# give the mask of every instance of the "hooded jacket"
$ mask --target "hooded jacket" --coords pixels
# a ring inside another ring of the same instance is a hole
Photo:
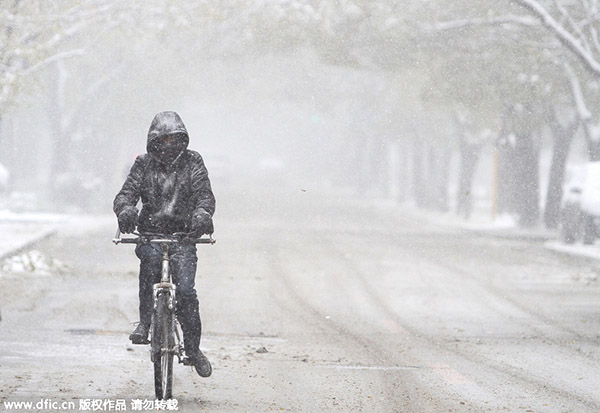
[[[147,137],[147,153],[137,157],[121,189],[114,199],[113,210],[117,216],[127,208],[135,208],[141,197],[143,207],[139,215],[138,230],[142,232],[172,233],[190,231],[193,217],[208,214],[212,217],[215,210],[215,201],[207,171],[202,158],[198,152],[187,149],[189,142],[189,137],[183,121],[176,112],[160,112],[153,119]],[[175,136],[178,153],[173,159],[167,158],[161,151],[159,138],[167,135]]]

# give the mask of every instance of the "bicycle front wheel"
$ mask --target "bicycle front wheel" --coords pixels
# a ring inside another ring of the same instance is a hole
[[[170,399],[172,395],[173,369],[173,360],[174,336],[173,332],[174,326],[174,310],[168,309],[169,298],[169,294],[164,293],[159,295],[156,308],[154,312],[153,323],[152,347],[154,364],[154,373],[155,395],[157,399],[163,400]]]

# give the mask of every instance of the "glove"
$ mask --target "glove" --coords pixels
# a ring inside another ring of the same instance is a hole
[[[137,208],[133,207],[127,207],[121,211],[118,216],[118,222],[119,228],[122,233],[130,233],[134,232],[137,224],[138,218],[138,212]]]
[[[203,210],[195,213],[192,218],[191,229],[192,234],[199,237],[205,234],[213,234],[214,230],[212,219],[209,213]]]

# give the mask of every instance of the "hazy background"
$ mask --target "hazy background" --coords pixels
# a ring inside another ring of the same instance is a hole
[[[600,159],[598,118],[600,50],[596,29],[599,14],[596,1],[392,1],[312,0],[178,1],[169,0],[117,1],[47,1],[1,0],[0,9],[0,162],[11,176],[2,175],[2,206],[14,210],[50,210],[62,212],[107,212],[135,156],[145,151],[146,133],[154,114],[165,109],[179,111],[191,135],[190,147],[203,153],[215,189],[238,184],[251,191],[251,183],[292,186],[300,190],[340,190],[361,197],[389,199],[439,211],[454,211],[468,218],[474,205],[494,214],[511,214],[522,225],[556,227],[567,166]]]

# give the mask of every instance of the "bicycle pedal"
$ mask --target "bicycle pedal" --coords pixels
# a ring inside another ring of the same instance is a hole
[[[194,366],[194,365],[192,361],[189,357],[184,357],[186,358],[183,358],[182,362],[184,366]]]

